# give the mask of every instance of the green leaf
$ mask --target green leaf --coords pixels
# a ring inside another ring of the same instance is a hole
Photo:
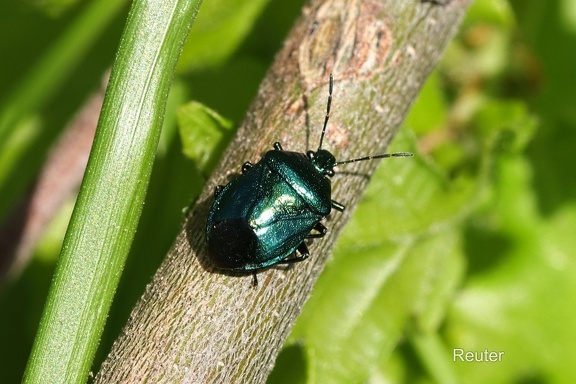
[[[472,351],[504,351],[502,362],[490,364],[491,369],[487,369],[487,363],[471,363],[456,361],[455,365],[460,376],[470,383],[539,381],[546,382],[573,382],[576,378],[573,368],[573,362],[576,357],[573,346],[576,336],[573,319],[572,302],[576,294],[576,268],[573,251],[576,247],[576,241],[572,233],[576,223],[576,206],[567,206],[549,219],[540,219],[535,204],[535,197],[530,187],[531,175],[529,163],[519,157],[502,161],[498,168],[498,178],[507,182],[499,185],[495,203],[500,209],[486,216],[469,230],[470,247],[483,247],[476,239],[492,240],[486,235],[479,237],[473,234],[480,232],[491,234],[494,240],[505,238],[504,246],[499,248],[497,253],[484,254],[493,261],[476,269],[458,296],[448,317],[445,331],[451,347]]]
[[[480,139],[488,142],[488,145],[496,145],[500,151],[506,151],[510,153],[520,153],[525,150],[535,133],[537,128],[537,122],[535,118],[529,111],[525,102],[518,100],[502,100],[486,99],[482,104],[474,118],[474,128]]]
[[[191,30],[190,36],[185,45],[179,64],[179,70],[186,72],[219,65],[225,62],[235,51],[252,28],[255,21],[270,0],[213,0],[204,5],[193,30]]]
[[[423,134],[439,126],[445,122],[447,115],[447,101],[441,86],[441,79],[438,72],[434,71],[429,77],[425,83],[417,99],[412,106],[411,113],[407,116],[405,124],[413,131],[417,134]]]
[[[468,11],[465,22],[465,27],[469,23],[477,24],[478,22],[495,24],[501,27],[508,27],[513,26],[515,22],[515,17],[507,0],[479,0],[474,2],[473,2]]]
[[[188,157],[196,162],[197,166],[202,173],[206,175],[210,173],[229,139],[231,135],[232,122],[224,118],[211,109],[197,102],[190,102],[178,108],[177,118],[184,154]]]

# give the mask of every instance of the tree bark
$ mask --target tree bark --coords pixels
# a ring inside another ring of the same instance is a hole
[[[171,250],[133,311],[127,324],[95,379],[95,383],[139,382],[194,383],[264,383],[281,347],[330,254],[331,248],[377,165],[377,161],[353,163],[336,169],[347,173],[334,176],[332,198],[347,206],[343,214],[333,211],[327,221],[328,235],[310,243],[311,258],[288,268],[271,268],[259,273],[259,286],[251,287],[252,275],[235,275],[212,269],[206,255],[205,224],[215,185],[227,183],[247,160],[255,161],[278,140],[286,150],[303,152],[317,148],[326,107],[329,74],[333,73],[335,81],[331,116],[323,146],[340,159],[383,153],[420,89],[456,30],[470,0],[454,0],[446,4],[413,0],[313,0],[304,9],[264,80],[243,124],[186,220]]]

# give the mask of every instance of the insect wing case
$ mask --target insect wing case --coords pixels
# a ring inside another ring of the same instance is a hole
[[[257,197],[259,185],[259,176],[261,172],[251,172],[257,170],[252,170],[233,180],[216,193],[214,202],[208,214],[206,230],[206,236],[209,254],[215,265],[219,268],[244,270],[244,266],[254,258],[249,256],[255,254],[257,247],[257,239],[254,233],[248,225],[246,218]]]
[[[316,169],[307,157],[302,153],[283,151],[268,151],[265,156],[264,159],[270,168],[279,174],[305,202],[310,210],[323,217],[327,216],[331,210],[331,187],[330,180],[319,172]]]
[[[302,242],[316,224],[330,212],[330,183],[328,179],[317,172],[313,166],[303,154],[276,150],[267,152],[262,160],[223,188],[218,195],[208,217],[207,234],[209,251],[216,265],[221,268],[246,271],[262,268],[278,263],[290,256]]]

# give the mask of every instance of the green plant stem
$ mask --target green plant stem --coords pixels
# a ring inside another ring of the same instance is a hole
[[[139,219],[162,123],[167,95],[177,60],[201,1],[173,0],[136,0],[132,6],[111,77],[89,162],[74,211],[68,228],[55,274],[24,378],[24,383],[78,383],[86,380],[115,290]]]

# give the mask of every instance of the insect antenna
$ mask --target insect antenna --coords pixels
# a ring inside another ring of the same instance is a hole
[[[390,153],[371,156],[368,156],[357,158],[342,161],[338,161],[332,166],[336,166],[344,164],[375,159],[393,157],[412,157],[413,155],[412,153],[404,152],[397,152],[393,153]]]
[[[332,73],[330,73],[329,86],[329,94],[327,102],[326,113],[325,119],[322,131],[318,148],[318,150],[322,149],[322,145],[326,130],[327,125],[330,115],[331,103],[332,99],[333,85],[333,78]]]
[[[379,154],[381,155],[368,156],[341,161],[338,161],[331,166],[336,166],[344,164],[375,159],[385,158],[392,157],[410,157],[414,155],[412,153],[404,152],[395,152],[397,153]],[[329,83],[329,92],[326,109],[326,113],[322,131],[319,143],[318,150],[321,150],[326,131],[328,121],[329,121],[331,107],[333,88],[333,76],[330,72]]]

